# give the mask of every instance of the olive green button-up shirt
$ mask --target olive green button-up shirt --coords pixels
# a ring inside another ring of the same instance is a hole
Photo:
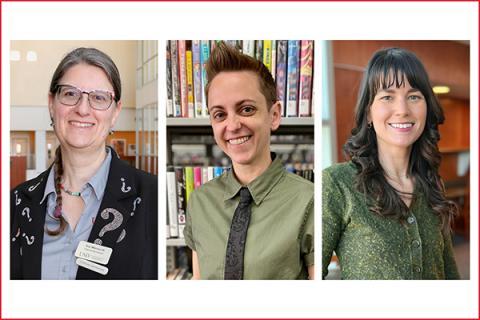
[[[406,223],[402,224],[396,220],[379,216],[369,211],[366,197],[355,189],[354,184],[356,169],[352,162],[333,165],[322,172],[322,250],[323,278],[328,274],[327,268],[334,250],[339,260],[343,279],[458,279],[459,275],[453,253],[451,238],[442,234],[440,219],[430,208],[421,190],[416,190],[409,212]]]
[[[296,175],[286,172],[280,160],[276,158],[266,171],[247,186],[253,198],[251,206],[251,217],[245,245],[244,262],[244,279],[308,279],[307,267],[314,264],[314,190],[313,183]],[[236,208],[239,203],[239,191],[242,186],[236,179],[232,170],[192,191],[187,207],[187,220],[184,234],[187,245],[198,254],[200,279],[224,279],[224,269],[226,252],[231,222]]]

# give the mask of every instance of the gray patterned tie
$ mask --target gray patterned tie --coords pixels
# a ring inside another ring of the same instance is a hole
[[[240,202],[235,211],[232,221],[227,247],[224,280],[239,280],[243,279],[244,252],[247,233],[250,220],[251,212],[250,205],[252,201],[252,197],[247,187],[242,187],[240,190]]]

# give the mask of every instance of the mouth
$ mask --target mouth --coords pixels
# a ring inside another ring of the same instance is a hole
[[[251,136],[245,136],[243,137],[232,139],[227,140],[229,144],[234,145],[240,145],[246,143],[249,139],[250,141]]]
[[[390,126],[396,129],[408,129],[412,127],[413,127],[414,123],[410,122],[408,123],[389,123]]]
[[[96,124],[88,122],[73,121],[69,121],[69,124],[75,127],[82,128],[87,128],[92,127]]]

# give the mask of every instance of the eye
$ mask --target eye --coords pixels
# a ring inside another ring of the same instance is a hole
[[[110,96],[106,93],[104,92],[98,92],[94,91],[89,94],[90,98],[95,102],[103,103],[104,102],[108,101]]]
[[[241,108],[241,114],[246,116],[253,115],[255,113],[256,109],[254,106],[248,105],[246,105]]]
[[[222,121],[225,117],[225,113],[220,111],[217,111],[212,114],[211,115],[212,119],[216,121]]]
[[[64,89],[60,91],[60,95],[67,98],[74,98],[79,96],[79,93],[77,89],[73,88],[64,88]]]
[[[393,96],[389,95],[384,95],[380,97],[379,100],[385,101],[389,101],[393,100]]]
[[[419,95],[412,95],[408,96],[408,99],[411,101],[418,101],[423,99],[423,96]]]

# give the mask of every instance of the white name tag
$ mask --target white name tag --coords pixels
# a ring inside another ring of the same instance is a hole
[[[107,264],[110,258],[112,252],[112,248],[107,247],[99,245],[84,241],[81,241],[78,246],[75,255],[78,259],[79,258],[91,261],[102,264]]]
[[[88,269],[95,272],[105,275],[108,273],[108,268],[104,266],[98,264],[81,258],[77,258],[79,259],[76,259],[76,264],[80,266]]]

